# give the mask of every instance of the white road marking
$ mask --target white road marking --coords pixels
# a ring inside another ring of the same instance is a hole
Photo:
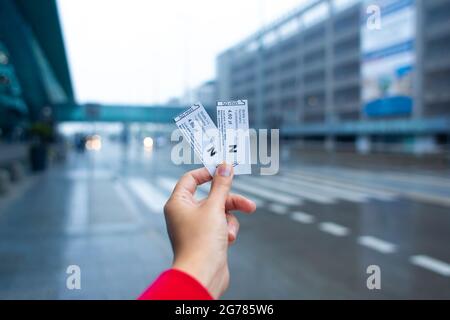
[[[324,232],[337,236],[342,237],[348,235],[349,233],[350,232],[348,228],[332,222],[323,222],[319,224],[319,229]]]
[[[354,202],[362,203],[367,202],[369,198],[367,195],[360,192],[345,190],[341,188],[337,188],[318,183],[307,182],[297,178],[291,177],[284,177],[292,183],[300,187],[304,188],[310,192],[314,192],[318,194],[322,194],[323,196],[327,196],[331,198],[338,198]]]
[[[358,243],[364,246],[380,252],[383,253],[387,254],[392,253],[396,251],[396,245],[391,243],[384,240],[379,239],[375,237],[369,236],[362,236],[357,239]]]
[[[128,212],[134,217],[137,222],[141,222],[144,221],[143,215],[141,213],[137,206],[135,201],[133,201],[128,190],[127,190],[121,182],[115,182],[114,187],[120,199],[127,209]]]
[[[269,210],[276,214],[283,215],[288,213],[288,207],[284,205],[275,203],[273,203],[269,205]]]
[[[410,258],[410,262],[415,265],[429,270],[442,275],[448,277],[450,276],[450,264],[443,262],[425,255],[416,255],[411,257]]]
[[[246,178],[256,184],[263,185],[269,188],[273,188],[290,194],[295,195],[301,198],[320,203],[325,204],[331,204],[335,203],[334,198],[317,193],[312,192],[304,188],[300,188],[293,183],[289,180],[284,177],[276,177],[266,178],[259,180],[256,178]]]
[[[333,180],[326,176],[307,173],[294,172],[293,174],[300,177],[305,180],[325,185],[332,186],[349,190],[360,192],[371,198],[372,198],[384,201],[393,201],[398,196],[396,193],[379,190],[372,188],[365,187],[353,184],[340,182]]]
[[[168,198],[168,197],[159,190],[142,178],[128,178],[128,184],[130,188],[136,195],[152,212],[157,213],[162,213],[164,205]]]
[[[424,184],[433,186],[437,187],[450,188],[450,180],[435,176],[425,175],[412,175],[404,173],[392,172],[387,172],[382,175],[383,177],[392,181],[397,180],[401,182],[407,182],[407,183],[423,185]]]
[[[306,224],[310,224],[314,222],[315,220],[315,219],[312,215],[306,214],[307,213],[297,211],[297,212],[292,213],[291,218],[295,221]]]
[[[249,193],[261,198],[278,203],[288,205],[299,205],[303,202],[300,198],[291,196],[286,194],[267,189],[268,188],[259,187],[253,184],[249,184],[242,181],[237,181],[237,180],[233,182],[233,187],[240,190],[244,191],[245,193]]]
[[[411,190],[407,188],[395,187],[377,179],[380,177],[366,172],[359,172],[352,170],[346,170],[341,168],[338,170],[319,170],[319,173],[315,172],[313,174],[319,178],[327,179],[332,175],[334,180],[339,180],[340,182],[351,183],[355,182],[359,187],[362,186],[368,188],[373,188],[378,190],[382,190],[386,192],[390,192],[403,197],[416,201],[440,205],[446,207],[450,207],[450,201],[449,197],[442,196],[442,195],[419,191]],[[307,168],[303,170],[315,171],[318,170],[314,168]],[[288,173],[297,173],[297,170],[289,170]],[[345,173],[345,177],[341,176]],[[301,172],[305,174],[305,171]]]

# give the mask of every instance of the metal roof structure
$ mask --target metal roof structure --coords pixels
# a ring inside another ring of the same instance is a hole
[[[64,41],[57,6],[55,0],[42,0],[38,1],[16,0],[15,2],[24,19],[27,21],[31,29],[42,49],[59,83],[63,89],[66,95],[69,99],[73,99],[74,96],[68,64]]]
[[[24,0],[0,0],[0,41],[7,56],[7,62],[4,69],[14,70],[14,75],[9,77],[5,80],[6,85],[18,83],[20,87],[20,93],[9,88],[5,89],[1,94],[7,101],[8,96],[22,99],[26,108],[25,117],[32,121],[39,119],[44,108],[59,103],[65,103],[73,101],[74,97],[59,18],[55,0],[28,1]],[[11,104],[0,104],[0,109],[7,109],[19,114],[23,114],[23,108],[18,108]]]

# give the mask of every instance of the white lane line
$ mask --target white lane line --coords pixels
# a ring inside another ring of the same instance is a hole
[[[285,177],[286,180],[299,187],[304,188],[310,192],[314,192],[330,198],[338,198],[354,202],[362,203],[368,201],[369,197],[366,195],[359,192],[345,190],[329,186],[319,183],[315,183],[304,181],[300,179],[292,177]]]
[[[357,240],[359,244],[377,251],[387,254],[392,253],[396,251],[396,245],[391,243],[384,240],[379,239],[375,237],[369,236],[360,236]]]
[[[324,232],[337,236],[342,237],[348,235],[349,233],[350,232],[348,228],[332,222],[323,222],[319,224],[319,229]]]
[[[269,210],[274,213],[276,214],[283,215],[288,213],[288,207],[284,205],[275,203],[273,203],[269,205]]]
[[[305,199],[323,204],[331,204],[335,203],[335,199],[331,197],[309,191],[304,188],[300,188],[294,184],[291,180],[287,179],[284,177],[273,177],[269,178],[266,178],[259,180],[256,178],[246,178],[249,180],[260,185],[263,185],[269,188],[273,188],[299,197]]]
[[[417,255],[410,257],[410,262],[415,265],[445,276],[449,277],[450,275],[450,264],[443,262],[425,255]]]
[[[249,193],[261,198],[278,203],[288,205],[298,205],[302,204],[302,200],[300,198],[292,196],[282,193],[267,189],[263,187],[259,187],[253,184],[249,184],[242,181],[233,181],[233,187],[240,190],[244,191],[245,193]]]
[[[162,213],[164,205],[168,198],[168,197],[159,190],[142,178],[128,178],[128,184],[130,188],[143,203],[154,213]]]
[[[291,218],[295,221],[306,224],[310,224],[314,222],[315,220],[315,218],[313,216],[306,213],[297,211],[297,212],[292,213]]]
[[[317,175],[315,174],[295,172],[293,174],[302,178],[308,181],[319,183],[325,185],[337,187],[355,191],[360,192],[368,197],[384,201],[393,201],[398,196],[396,193],[379,190],[374,189],[353,184],[340,182],[330,179],[330,177]]]

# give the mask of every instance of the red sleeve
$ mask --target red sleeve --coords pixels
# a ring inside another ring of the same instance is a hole
[[[141,300],[212,300],[212,297],[204,286],[191,276],[184,272],[174,269],[169,269],[161,274],[144,292],[138,299]]]

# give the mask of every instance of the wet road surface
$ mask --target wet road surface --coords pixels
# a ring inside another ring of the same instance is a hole
[[[450,176],[444,172],[360,168],[304,163],[292,158],[282,163],[279,175],[236,177],[233,191],[246,195],[257,202],[257,212],[250,216],[239,214],[241,225],[238,241],[230,250],[231,285],[224,298],[235,299],[319,299],[323,298],[360,299],[450,298]],[[48,172],[33,177],[18,185],[5,197],[0,198],[0,299],[134,299],[162,271],[170,266],[172,255],[165,228],[162,208],[177,180],[183,172],[194,166],[174,166],[170,161],[170,149],[165,148],[146,153],[139,144],[128,147],[107,144],[101,152],[71,153],[66,163],[53,166]],[[68,265],[78,265],[81,269],[81,290],[68,290],[66,286]],[[366,283],[369,276],[366,271],[369,265],[378,265],[381,271],[381,290],[368,290]],[[197,197],[206,197],[209,186],[198,189]]]

